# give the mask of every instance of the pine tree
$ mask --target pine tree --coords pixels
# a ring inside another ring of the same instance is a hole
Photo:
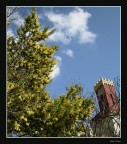
[[[49,31],[49,27],[44,28],[44,30],[41,30],[41,26],[38,21],[38,17],[35,9],[33,8],[31,12],[25,19],[24,25],[17,29],[17,40],[12,36],[7,39],[7,127],[8,133],[15,132],[21,135],[27,134],[30,136],[42,135],[40,133],[44,129],[46,114],[45,116],[44,109],[48,103],[52,103],[49,95],[45,88],[51,81],[50,76],[51,71],[52,72],[53,68],[57,63],[54,57],[54,55],[58,48],[57,46],[49,46],[45,45],[45,41],[49,35],[53,34],[55,30]]]

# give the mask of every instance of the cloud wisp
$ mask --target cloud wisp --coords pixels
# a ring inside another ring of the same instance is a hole
[[[58,64],[55,65],[52,72],[51,71],[50,77],[51,79],[55,79],[56,77],[60,75],[60,67],[62,60],[63,59],[59,56],[55,56],[56,60],[57,60]]]
[[[72,50],[70,49],[66,49],[68,50],[64,50],[61,52],[70,57],[71,57],[75,56],[74,55]]]
[[[11,36],[14,36],[14,33],[12,29],[10,28],[8,28],[7,31],[7,38]]]
[[[73,38],[77,38],[77,39],[80,44],[87,43],[94,43],[96,38],[96,34],[95,34],[89,30],[88,24],[88,20],[91,16],[91,14],[86,11],[85,11],[82,9],[77,7],[69,13],[67,14],[66,14],[51,12],[46,12],[45,16],[47,17],[49,21],[53,23],[53,28],[57,28],[57,31],[52,35],[48,38],[52,41],[57,41],[61,42],[65,44],[68,44],[72,39]]]

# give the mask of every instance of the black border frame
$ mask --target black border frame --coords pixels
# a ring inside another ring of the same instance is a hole
[[[126,21],[127,5],[126,0],[99,0],[88,0],[86,1],[76,0],[72,2],[68,1],[60,1],[52,0],[35,1],[31,1],[31,3],[27,1],[13,1],[6,0],[5,4],[1,2],[1,15],[2,13],[1,20],[1,29],[2,27],[1,34],[1,39],[2,37],[1,46],[1,58],[1,73],[3,82],[1,82],[1,93],[2,91],[1,98],[1,115],[1,131],[0,136],[2,140],[2,144],[11,143],[11,142],[22,143],[42,143],[44,142],[46,144],[51,142],[52,143],[79,143],[101,143],[105,142],[107,143],[114,142],[118,142],[125,143],[127,140],[127,116],[126,99],[125,90],[127,93],[127,87],[126,89],[127,83],[126,79],[127,81],[126,75],[127,77],[126,68],[126,62],[125,57],[126,59],[127,39],[127,19]],[[121,6],[121,110],[122,114],[121,115],[121,138],[6,138],[6,6]],[[2,46],[4,45],[5,47]]]

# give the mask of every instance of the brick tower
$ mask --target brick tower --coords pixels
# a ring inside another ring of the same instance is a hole
[[[117,100],[117,97],[114,86],[113,81],[111,81],[108,79],[102,78],[95,84],[94,89],[96,93],[100,110],[100,112],[96,114],[97,115],[90,120],[92,121],[91,125],[93,132],[94,135],[97,136],[107,137],[111,136],[115,137],[120,135],[120,121],[119,108],[119,104]]]
[[[118,110],[118,105],[116,93],[114,87],[113,81],[111,81],[108,79],[101,78],[96,84],[95,83],[94,89],[96,93],[100,109],[100,113],[104,114],[103,115],[110,111],[111,112],[117,112]]]

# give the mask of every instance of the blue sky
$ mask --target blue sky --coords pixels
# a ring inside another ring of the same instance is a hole
[[[49,38],[46,42],[47,45],[58,45],[59,49],[55,55],[55,56],[59,64],[55,66],[53,73],[50,75],[53,80],[53,82],[46,88],[54,98],[66,92],[65,87],[73,84],[80,83],[84,88],[84,93],[88,91],[94,91],[94,85],[98,80],[99,78],[103,77],[112,80],[118,76],[120,77],[120,7],[36,7],[39,19],[39,21],[42,25],[42,30],[47,24],[51,28],[57,28],[56,32],[51,36]],[[15,35],[16,28],[22,24],[23,20],[31,10],[31,7],[22,7],[17,14],[19,21],[15,21],[10,27],[7,28],[8,35],[9,34]]]

